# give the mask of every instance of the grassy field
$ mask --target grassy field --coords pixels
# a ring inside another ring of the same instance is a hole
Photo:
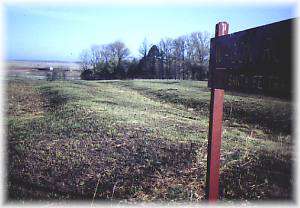
[[[206,149],[207,145],[209,104],[210,95],[206,82],[165,80],[91,81],[39,81],[11,79],[7,83],[7,117],[8,199],[13,200],[73,199],[97,200],[101,199],[125,202],[140,201],[190,201],[195,202],[204,200],[206,167]],[[233,93],[226,93],[225,98],[223,134],[221,157],[220,197],[224,200],[270,200],[274,199],[291,200],[293,196],[293,168],[292,103],[288,101],[274,98]]]

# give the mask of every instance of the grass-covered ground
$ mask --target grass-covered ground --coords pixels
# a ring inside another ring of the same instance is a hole
[[[125,201],[200,201],[204,199],[209,105],[210,94],[206,82],[166,80],[92,81],[41,81],[10,79],[7,83],[7,117],[8,199],[13,200],[68,199],[84,199],[90,201],[99,199]],[[293,190],[293,138],[291,134],[292,114],[292,102],[273,98],[233,93],[226,93],[225,98],[223,134],[221,157],[220,195],[223,200],[280,199],[292,200]]]

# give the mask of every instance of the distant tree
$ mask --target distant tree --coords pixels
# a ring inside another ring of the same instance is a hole
[[[162,58],[162,63],[163,77],[169,79],[173,78],[171,75],[171,71],[172,53],[172,44],[173,40],[169,38],[165,38],[167,39],[163,39],[158,43],[160,53]]]
[[[108,65],[109,61],[111,57],[111,54],[110,49],[108,45],[102,45],[101,47],[101,51],[100,53],[103,60],[106,65]]]
[[[127,78],[134,79],[134,78],[138,78],[142,77],[142,71],[140,69],[139,65],[139,61],[135,58],[131,61],[130,61],[128,65]]]
[[[114,78],[122,79],[126,78],[126,70],[127,72],[125,61],[129,54],[129,50],[122,41],[116,41],[106,45],[92,45],[89,51],[85,50],[81,53],[82,69],[84,69],[83,77],[86,77],[86,79],[116,79]],[[88,68],[90,65],[90,69]]]
[[[209,34],[206,32],[203,33],[199,32],[193,32],[189,37],[187,51],[189,61],[193,67],[192,68],[191,73],[192,71],[192,78],[195,79],[202,79],[206,78],[208,70],[209,52]]]
[[[100,45],[94,45],[92,46],[91,47],[91,51],[90,49],[91,57],[91,65],[94,67],[92,68],[96,68],[99,63],[100,63],[101,57],[101,49],[102,49]]]
[[[110,51],[112,56],[110,60],[115,61],[116,65],[114,72],[115,77],[119,79],[124,79],[126,74],[125,69],[123,65],[122,61],[127,58],[129,54],[129,50],[122,41],[116,41],[108,45],[108,47]]]
[[[184,78],[185,70],[184,62],[185,58],[185,52],[186,48],[185,39],[184,35],[179,37],[173,40],[173,58],[174,68],[173,73],[175,78],[183,79]]]
[[[150,47],[149,48],[149,44],[146,38],[145,37],[139,48],[139,53],[143,56],[141,57],[145,57],[147,54]]]
[[[183,79],[203,79],[207,78],[208,67],[209,53],[209,34],[206,32],[195,32],[188,35],[179,37],[174,39],[167,38],[160,41],[158,45],[161,56],[163,76],[165,78],[169,78],[176,79],[178,78]]]
[[[117,65],[121,64],[121,61],[126,58],[129,54],[129,50],[122,41],[116,41],[108,45],[108,47],[110,50],[112,57],[111,57],[112,59],[117,61]]]
[[[87,70],[90,64],[90,52],[87,50],[83,50],[80,54],[80,65],[82,70]]]
[[[91,80],[95,79],[95,73],[92,72],[94,71],[90,69],[86,69],[88,70],[84,70],[81,74],[81,76],[80,74],[81,79],[87,80]]]
[[[116,41],[112,43],[103,45],[94,45],[88,50],[84,50],[80,53],[81,67],[83,70],[82,76],[86,79],[114,79],[137,78],[175,79],[195,79],[199,80],[207,78],[209,54],[209,43],[210,37],[207,32],[195,32],[188,35],[178,37],[174,39],[167,38],[161,39],[158,45],[153,45],[150,47],[146,38],[143,41],[139,49],[140,54],[143,56],[140,61],[129,57],[130,51],[122,41]]]

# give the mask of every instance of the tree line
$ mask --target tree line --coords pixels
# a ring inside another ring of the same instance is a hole
[[[81,75],[82,79],[129,79],[137,78],[158,79],[185,79],[202,80],[207,78],[209,55],[209,45],[210,35],[206,32],[194,32],[188,35],[178,37],[174,39],[168,38],[162,39],[156,44],[149,44],[146,38],[139,47],[140,59],[130,57],[130,51],[122,41],[116,41],[110,44],[98,45],[94,45],[89,49],[83,50],[80,55],[81,63],[81,67],[83,71]]]

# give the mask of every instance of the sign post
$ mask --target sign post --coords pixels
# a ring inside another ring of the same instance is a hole
[[[219,179],[220,157],[220,152],[222,133],[222,125],[223,109],[224,93],[224,89],[219,89],[212,86],[211,90],[210,111],[209,126],[208,145],[207,166],[206,187],[206,191],[207,197],[210,202],[217,201],[219,194]],[[215,37],[223,36],[228,34],[229,24],[225,22],[221,22],[216,25],[215,33]],[[210,57],[210,66],[215,67],[216,57]]]
[[[228,34],[229,25],[225,22],[221,22],[216,25],[215,33],[215,37],[211,38],[210,47],[209,75],[208,86],[211,90],[210,110],[207,158],[206,192],[209,202],[217,201],[219,196],[219,179],[220,157],[220,152],[222,133],[223,101],[224,103],[224,90],[231,90],[240,92],[270,95],[278,97],[285,97],[290,98],[292,94],[292,65],[293,61],[292,57],[293,45],[293,25],[296,19],[294,18],[261,26],[230,34]]]

